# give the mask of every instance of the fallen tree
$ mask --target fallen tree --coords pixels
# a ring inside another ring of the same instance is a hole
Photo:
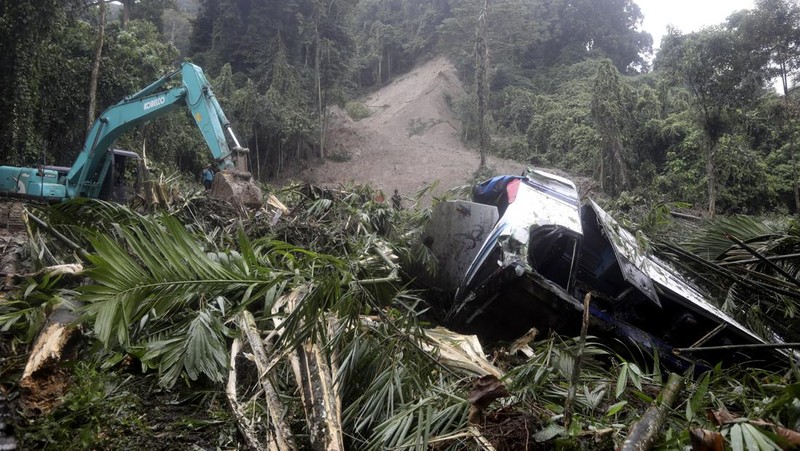
[[[576,340],[535,332],[507,348],[503,342],[485,349],[475,337],[460,335],[434,325],[426,293],[403,286],[403,265],[413,249],[401,245],[409,242],[415,212],[382,206],[369,192],[295,190],[283,204],[271,200],[267,210],[250,218],[214,216],[228,210],[205,200],[196,204],[199,211],[174,216],[200,218],[188,228],[169,216],[131,214],[90,203],[70,211],[70,220],[80,221],[82,213],[98,231],[70,237],[92,254],[78,296],[84,303],[83,328],[71,332],[92,345],[77,349],[80,360],[95,363],[98,373],[123,375],[118,391],[143,379],[154,386],[142,393],[194,390],[213,394],[201,401],[186,397],[200,409],[214,410],[213,395],[220,394],[227,414],[208,423],[215,436],[229,440],[223,445],[202,442],[207,448],[241,442],[255,449],[361,449],[451,447],[521,449],[535,442],[546,447],[561,441],[577,441],[589,448],[623,444],[626,435],[632,443],[662,443],[671,428],[672,445],[689,423],[664,408],[652,414],[640,406],[660,383],[660,370],[624,362],[591,336]],[[792,405],[794,376],[766,378],[762,372],[758,378],[718,376],[719,382],[708,387],[717,402],[734,404],[736,391],[760,400],[759,409],[780,419],[785,405]],[[23,336],[23,321],[9,326],[11,314],[23,315],[17,304],[0,302],[0,326],[16,337]],[[168,416],[145,420],[155,409],[117,409],[125,420],[169,422]],[[571,383],[574,388],[572,428],[565,428],[561,416]],[[30,420],[33,425],[61,425],[69,415],[64,411]],[[618,426],[639,418],[653,418],[647,433]],[[93,434],[91,447],[109,447],[114,434]],[[706,402],[701,396],[692,408],[701,412]],[[731,425],[709,426],[727,435]],[[35,432],[29,433],[26,444],[36,447]],[[676,397],[693,398],[690,393],[675,389]],[[776,423],[775,430],[788,431],[792,425]]]

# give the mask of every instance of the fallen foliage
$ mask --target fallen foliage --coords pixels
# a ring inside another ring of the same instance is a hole
[[[478,340],[434,326],[438,301],[412,285],[405,268],[427,260],[414,240],[428,212],[411,208],[397,210],[367,187],[320,188],[299,184],[275,193],[263,208],[253,213],[198,195],[172,204],[165,211],[139,212],[97,201],[76,201],[37,210],[37,214],[55,230],[87,249],[90,260],[80,275],[58,275],[37,269],[56,264],[79,263],[76,254],[32,226],[29,247],[36,259],[0,298],[2,388],[14,404],[34,340],[57,304],[74,304],[81,344],[58,368],[70,374],[69,385],[48,414],[14,418],[21,447],[67,446],[122,450],[137,442],[155,450],[173,447],[283,449],[614,449],[632,437],[632,423],[663,402],[658,396],[665,384],[657,357],[620,355],[590,336],[583,341],[534,330],[517,343],[497,343],[485,349]],[[673,409],[660,409],[649,440],[667,450],[694,444],[713,449],[755,443],[761,448],[796,446],[800,416],[800,386],[796,369],[769,372],[743,366],[687,375],[684,389],[674,389]],[[564,404],[572,391],[572,422],[564,423]]]

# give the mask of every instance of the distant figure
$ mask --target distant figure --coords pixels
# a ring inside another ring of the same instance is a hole
[[[402,205],[402,199],[398,192],[398,189],[394,189],[394,193],[392,197],[391,198],[393,208],[397,210],[401,210],[403,208]]]
[[[211,165],[209,165],[202,170],[201,176],[205,189],[208,190],[210,189],[213,181],[214,176],[214,172]]]

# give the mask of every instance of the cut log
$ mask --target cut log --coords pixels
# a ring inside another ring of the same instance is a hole
[[[251,312],[244,310],[239,317],[239,327],[245,334],[254,356],[256,366],[258,370],[260,384],[265,395],[267,407],[271,418],[271,425],[274,430],[274,437],[268,437],[268,447],[282,451],[297,450],[287,419],[286,411],[270,379],[269,364],[263,342]]]
[[[49,317],[45,326],[38,336],[30,354],[20,381],[20,405],[25,415],[30,416],[36,416],[48,413],[59,405],[70,384],[70,373],[61,367],[61,362],[73,349],[73,345],[79,336],[77,327],[74,323],[77,317],[69,307],[62,306],[55,309]]]
[[[655,441],[671,407],[675,402],[684,385],[684,378],[676,373],[671,373],[659,396],[660,400],[650,406],[637,422],[632,425],[626,438],[621,448],[621,451],[636,451],[649,450]]]
[[[249,447],[258,451],[264,451],[267,449],[258,441],[257,434],[248,420],[241,405],[238,401],[237,390],[237,382],[236,359],[241,350],[242,344],[240,339],[236,338],[232,344],[230,354],[230,364],[229,375],[226,387],[226,396],[232,411],[236,419],[238,427]]]
[[[315,450],[326,451],[344,451],[344,447],[341,414],[341,402],[331,365],[319,345],[307,339],[288,356],[300,393],[310,434],[311,448]],[[311,290],[309,286],[301,286],[288,294],[282,302],[277,302],[276,306],[285,304],[288,312],[294,311]]]

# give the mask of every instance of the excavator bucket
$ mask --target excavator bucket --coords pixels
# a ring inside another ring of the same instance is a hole
[[[251,208],[260,208],[263,204],[263,199],[261,190],[255,182],[249,172],[238,171],[234,170],[229,170],[216,173],[214,180],[210,189],[210,197],[227,201],[237,205],[240,205]]]

